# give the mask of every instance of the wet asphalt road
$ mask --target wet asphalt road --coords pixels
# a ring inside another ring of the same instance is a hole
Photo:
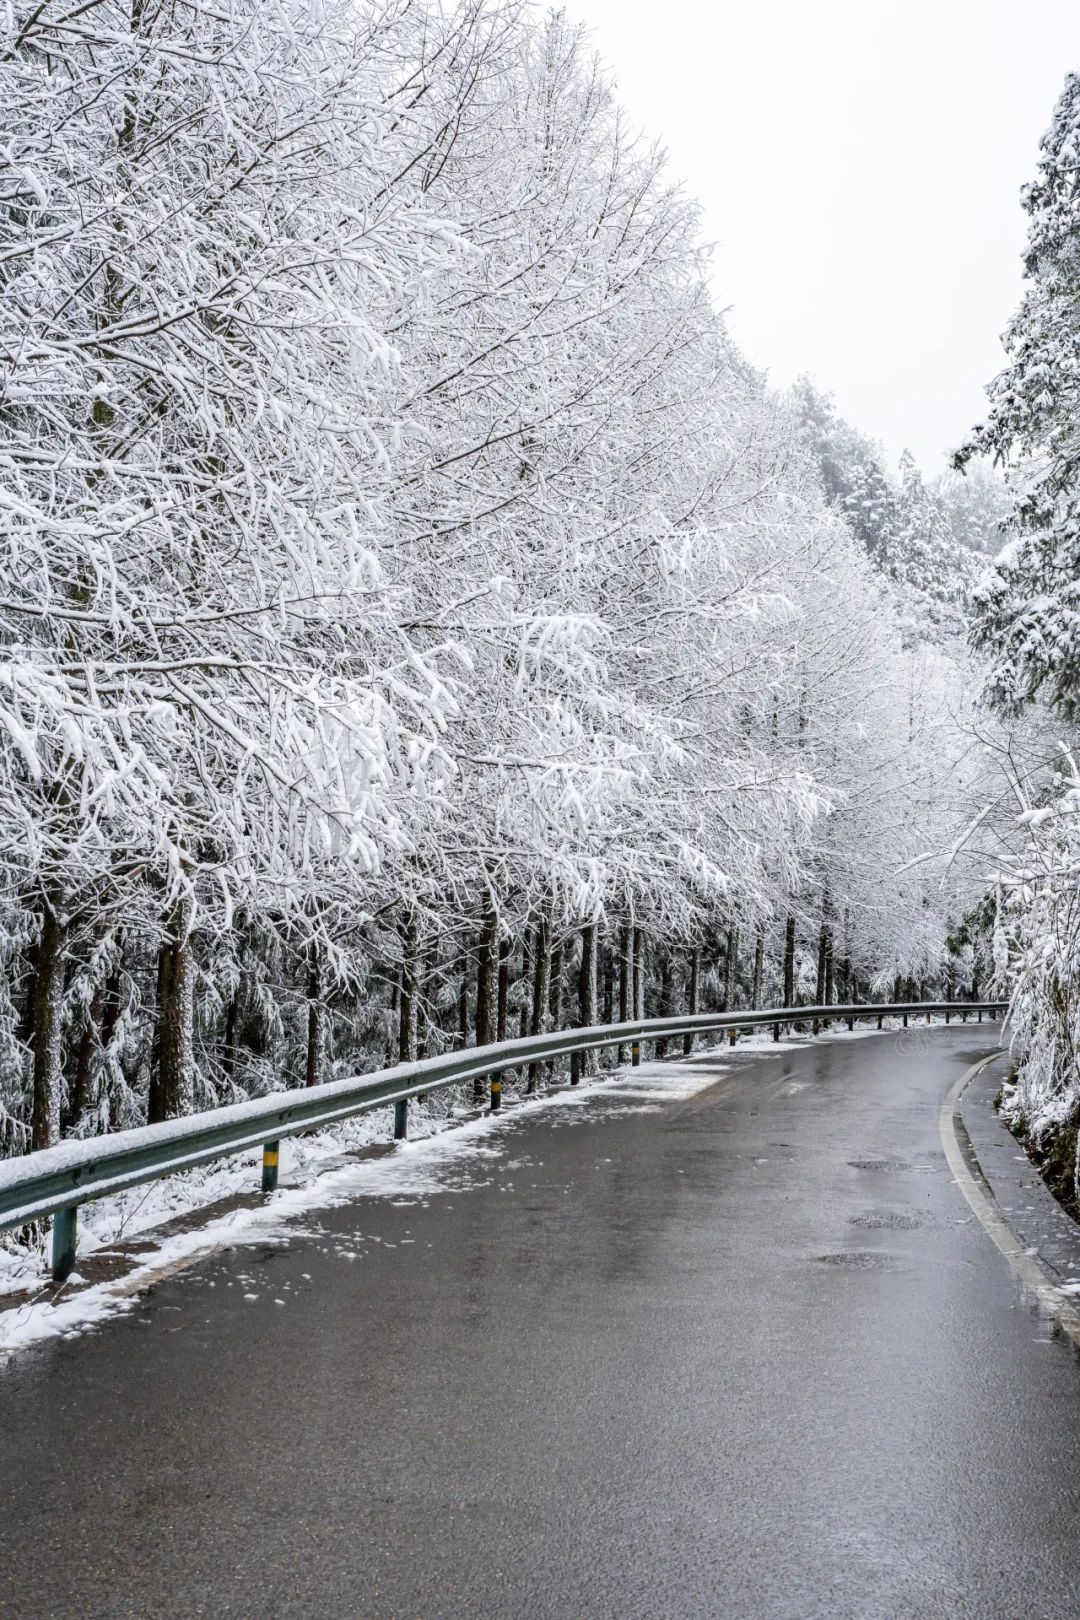
[[[1080,1364],[1042,1322],[951,1182],[938,1139],[937,1107],[952,1081],[990,1047],[989,1031],[968,1026],[903,1040],[885,1035],[733,1060],[710,1087],[680,1101],[616,1096],[507,1121],[482,1157],[458,1162],[445,1190],[395,1201],[368,1198],[318,1214],[286,1246],[231,1250],[155,1287],[134,1312],[91,1334],[24,1353],[0,1372],[0,1616],[9,1617],[357,1617],[361,1620],[593,1620],[923,1620],[1073,1620],[1080,1611]]]

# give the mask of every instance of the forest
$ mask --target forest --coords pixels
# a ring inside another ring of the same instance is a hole
[[[7,1156],[515,1034],[681,1010],[996,994],[1009,997],[1018,1080],[1007,1106],[1034,1138],[1075,1143],[1080,1106],[1080,783],[1073,744],[1080,670],[1080,80],[1069,77],[1028,188],[1028,290],[1006,336],[1008,363],[952,469],[927,479],[909,455],[895,467],[811,379],[778,391],[736,349],[719,311],[696,207],[623,109],[580,27],[505,0],[234,0],[178,5],[159,0],[13,1],[0,16],[6,121],[0,189],[0,1154]]]

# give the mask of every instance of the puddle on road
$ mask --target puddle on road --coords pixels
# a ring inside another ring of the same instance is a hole
[[[814,1257],[816,1263],[837,1266],[847,1266],[865,1269],[875,1268],[879,1269],[889,1267],[893,1262],[892,1256],[875,1251],[843,1251]]]
[[[901,1212],[889,1211],[870,1211],[851,1217],[850,1224],[863,1229],[906,1230],[916,1230],[923,1224],[918,1217]]]

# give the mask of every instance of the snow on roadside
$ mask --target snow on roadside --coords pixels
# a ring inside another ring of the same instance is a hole
[[[141,1236],[178,1217],[185,1216],[225,1198],[259,1189],[261,1149],[256,1148],[80,1206],[78,1251],[80,1258]],[[393,1105],[364,1113],[325,1130],[284,1139],[281,1144],[280,1175],[284,1181],[299,1177],[304,1184],[325,1171],[331,1163],[364,1147],[392,1139]],[[0,1248],[0,1303],[4,1295],[47,1284],[47,1252],[40,1246],[15,1244]],[[458,1123],[457,1117],[431,1111],[422,1102],[414,1102],[410,1111],[410,1133],[418,1141]]]
[[[283,1172],[299,1179],[256,1207],[238,1209],[187,1232],[165,1238],[124,1278],[82,1289],[51,1304],[42,1298],[0,1313],[0,1355],[51,1337],[73,1335],[108,1317],[131,1309],[142,1289],[194,1257],[201,1257],[223,1246],[288,1241],[302,1229],[295,1224],[305,1213],[336,1207],[359,1197],[398,1198],[465,1190],[508,1145],[507,1127],[531,1114],[550,1111],[570,1120],[588,1102],[606,1094],[617,1108],[623,1098],[636,1103],[644,1095],[667,1102],[690,1096],[714,1082],[717,1065],[645,1062],[636,1070],[613,1070],[579,1085],[524,1099],[499,1115],[481,1114],[460,1123],[453,1118],[415,1120],[415,1133],[383,1157],[334,1164],[334,1160],[362,1144],[389,1139],[391,1110],[378,1110],[316,1137],[294,1140],[297,1158],[283,1163]],[[217,1177],[198,1170],[170,1179],[174,1189],[166,1202],[157,1204],[159,1221],[235,1190],[250,1191],[257,1183],[257,1154],[245,1154],[219,1168]],[[149,1230],[150,1202],[140,1212],[119,1210],[119,1197],[79,1211],[88,1235],[79,1237],[81,1256],[114,1243],[119,1220],[125,1237]],[[45,1274],[39,1259],[37,1271],[24,1275],[21,1287],[45,1284]],[[355,1124],[366,1127],[359,1137],[349,1131]],[[188,1183],[187,1191],[175,1189],[175,1183]],[[98,1217],[90,1228],[91,1209]]]
[[[643,1062],[638,1069],[610,1070],[577,1086],[522,1099],[499,1115],[439,1114],[414,1101],[410,1114],[410,1139],[381,1158],[339,1162],[359,1148],[392,1140],[392,1107],[370,1111],[329,1130],[281,1141],[281,1190],[264,1203],[209,1220],[194,1230],[163,1238],[134,1270],[120,1280],[83,1289],[52,1305],[42,1298],[0,1313],[0,1352],[81,1329],[106,1316],[129,1308],[140,1290],[187,1259],[227,1244],[286,1241],[297,1229],[289,1224],[311,1209],[333,1207],[357,1197],[395,1197],[459,1189],[470,1184],[469,1158],[474,1169],[499,1148],[498,1138],[508,1124],[542,1110],[561,1110],[569,1121],[574,1110],[603,1093],[616,1105],[662,1104],[687,1097],[713,1083],[719,1066],[743,1052],[781,1055],[824,1040],[857,1038],[878,1033],[876,1029],[834,1030],[816,1037],[796,1035],[774,1043],[769,1027],[742,1036],[734,1049],[724,1041],[696,1053],[692,1061]],[[156,1227],[227,1197],[258,1189],[259,1151],[254,1150],[82,1206],[79,1213],[79,1258],[152,1233]],[[0,1250],[0,1296],[49,1286],[44,1251],[18,1246]],[[885,1032],[901,1030],[900,1020],[887,1020]]]

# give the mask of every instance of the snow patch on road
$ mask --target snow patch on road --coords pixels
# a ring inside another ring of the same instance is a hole
[[[373,1110],[326,1131],[281,1141],[281,1165],[282,1189],[262,1204],[208,1221],[197,1229],[161,1239],[141,1263],[120,1280],[61,1295],[55,1304],[40,1250],[0,1250],[0,1295],[38,1287],[40,1298],[0,1313],[0,1355],[52,1337],[67,1337],[130,1308],[142,1289],[224,1246],[288,1241],[300,1234],[297,1218],[315,1209],[335,1207],[361,1197],[416,1199],[477,1186],[507,1149],[509,1128],[521,1119],[547,1111],[554,1126],[590,1118],[600,1124],[609,1113],[649,1113],[710,1087],[742,1053],[784,1055],[830,1040],[862,1038],[880,1033],[875,1029],[837,1030],[773,1041],[768,1026],[740,1038],[734,1049],[724,1039],[686,1060],[647,1061],[583,1080],[581,1085],[514,1100],[498,1115],[437,1114],[418,1101],[410,1109],[410,1138],[379,1159],[339,1162],[358,1148],[391,1141],[392,1108]],[[258,1187],[259,1151],[255,1150],[81,1207],[79,1214],[79,1255],[84,1258],[138,1236],[152,1236],[154,1227],[211,1203]],[[900,1020],[886,1020],[899,1032]]]
[[[294,1143],[301,1150],[286,1169],[308,1174],[299,1186],[285,1187],[258,1207],[234,1211],[195,1230],[163,1239],[141,1263],[122,1279],[83,1289],[52,1304],[43,1297],[0,1314],[0,1353],[10,1353],[49,1338],[71,1336],[132,1308],[142,1290],[222,1248],[248,1244],[286,1243],[302,1233],[300,1217],[362,1198],[412,1200],[465,1191],[489,1179],[494,1162],[504,1160],[512,1142],[511,1128],[521,1119],[549,1112],[553,1124],[584,1119],[586,1105],[601,1100],[617,1113],[624,1097],[634,1112],[643,1097],[666,1103],[683,1099],[712,1084],[722,1064],[642,1063],[640,1067],[583,1081],[579,1086],[524,1099],[500,1114],[476,1116],[450,1130],[451,1116],[426,1136],[399,1143],[388,1155],[319,1171],[317,1163],[386,1134],[373,1127],[374,1114],[359,1117],[368,1129],[360,1144],[347,1127]],[[252,1185],[258,1156],[251,1154],[228,1163],[229,1176],[213,1178],[214,1193],[205,1192],[209,1176],[198,1183],[202,1199]],[[80,1233],[80,1253],[105,1247],[117,1240],[101,1234],[115,1229],[116,1209],[92,1226],[86,1243]],[[175,1194],[158,1208],[173,1213],[185,1207],[183,1198]],[[124,1234],[137,1230],[129,1212]],[[310,1152],[314,1141],[321,1145],[321,1153]]]

